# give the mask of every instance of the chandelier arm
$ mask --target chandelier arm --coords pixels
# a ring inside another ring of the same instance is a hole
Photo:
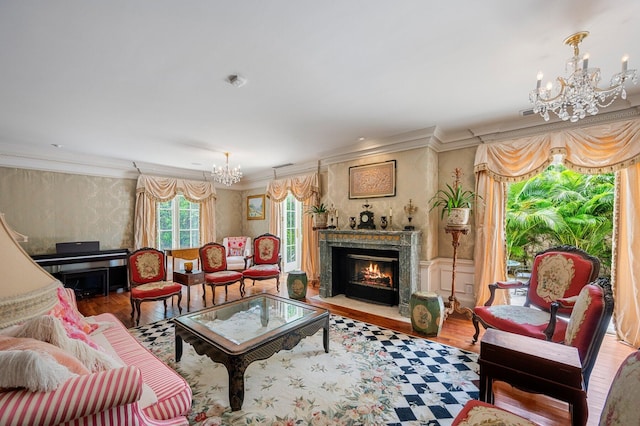
[[[545,98],[539,95],[539,98],[541,102],[547,103],[551,103],[565,96],[565,90],[567,86],[567,84],[563,77],[558,77],[557,80],[558,81],[560,85],[560,89],[558,95],[552,98]]]

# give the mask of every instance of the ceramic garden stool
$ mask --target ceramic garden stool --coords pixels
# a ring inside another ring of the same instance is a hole
[[[443,301],[441,296],[435,293],[429,292],[416,292],[411,295],[410,302],[411,323],[413,330],[428,336],[439,336],[444,320],[445,309]]]
[[[287,287],[289,298],[299,300],[306,298],[307,286],[307,281],[308,283],[306,272],[298,270],[288,272],[287,283]]]

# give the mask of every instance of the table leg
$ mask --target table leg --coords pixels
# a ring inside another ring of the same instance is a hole
[[[237,411],[241,409],[244,398],[244,375],[246,368],[242,359],[233,359],[230,365],[226,365],[229,377],[229,400],[232,411]]]
[[[586,398],[586,395],[577,395],[574,401],[570,404],[570,408],[572,421],[572,426],[583,426],[587,424],[588,414],[588,406]]]
[[[187,285],[187,312],[191,311],[190,310],[190,285]]]
[[[175,336],[175,348],[176,362],[179,362],[182,356],[183,352],[183,342],[181,337],[176,333]]]
[[[323,344],[325,352],[326,353],[330,352],[329,351],[329,317],[327,317],[327,319],[323,328]]]

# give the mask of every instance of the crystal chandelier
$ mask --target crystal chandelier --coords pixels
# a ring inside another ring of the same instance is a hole
[[[611,78],[609,87],[602,89],[598,87],[601,77],[600,68],[588,68],[589,54],[581,58],[578,45],[589,33],[585,31],[573,34],[564,40],[565,45],[573,46],[574,56],[567,61],[566,72],[571,74],[566,78],[558,77],[556,85],[550,82],[543,89],[541,85],[543,74],[538,72],[536,89],[531,91],[529,97],[534,106],[532,111],[541,115],[545,121],[549,121],[549,111],[553,112],[561,119],[565,121],[577,122],[588,114],[595,115],[599,112],[599,108],[605,108],[611,105],[619,95],[622,99],[626,99],[625,81],[630,80],[635,84],[637,83],[637,75],[636,70],[627,70],[628,56],[623,56],[622,61],[622,70]]]
[[[214,163],[211,174],[215,182],[217,182],[229,186],[235,183],[239,182],[242,177],[242,173],[240,170],[240,165],[230,170],[229,163],[229,153],[225,151],[226,163],[224,166],[217,167]]]

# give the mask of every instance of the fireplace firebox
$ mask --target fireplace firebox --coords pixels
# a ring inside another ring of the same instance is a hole
[[[350,253],[346,257],[346,270],[348,274],[345,290],[345,295],[352,298],[361,299],[391,306],[398,304],[398,287],[397,283],[398,269],[398,257],[383,257],[375,255]]]

